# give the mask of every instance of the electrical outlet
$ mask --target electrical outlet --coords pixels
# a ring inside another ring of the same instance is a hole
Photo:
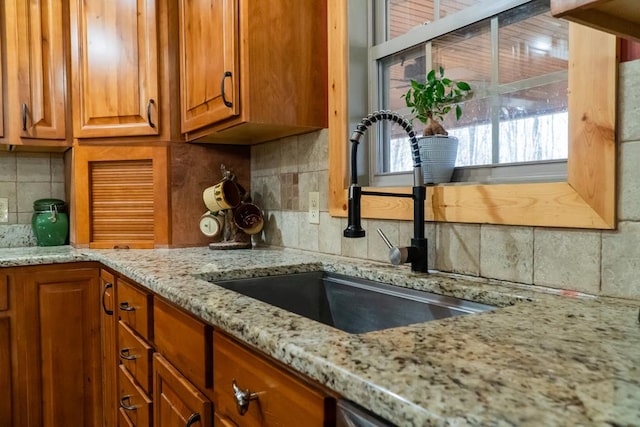
[[[0,198],[0,223],[4,223],[8,222],[8,198]]]
[[[314,224],[319,224],[320,220],[319,219],[319,192],[309,192],[309,223]]]

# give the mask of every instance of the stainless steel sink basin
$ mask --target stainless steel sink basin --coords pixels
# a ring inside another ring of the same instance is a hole
[[[474,302],[337,274],[322,272],[314,272],[221,281],[214,281],[215,284],[242,294],[347,332],[356,334],[445,318],[454,316],[491,310],[495,307]]]

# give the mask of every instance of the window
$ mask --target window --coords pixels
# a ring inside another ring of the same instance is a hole
[[[463,104],[463,116],[459,122],[450,114],[443,125],[460,140],[458,155],[456,179],[487,182],[529,180],[566,180],[566,161],[568,150],[567,87],[568,47],[568,23],[550,17],[548,0],[387,0],[375,3],[368,15],[372,24],[369,35],[369,111],[384,109],[398,111],[409,118],[409,113],[401,96],[408,89],[410,80],[423,80],[427,70],[443,66],[449,78],[470,82],[475,96]],[[408,171],[412,168],[410,147],[401,128],[382,123],[379,128],[380,132],[371,132],[373,149],[369,160],[377,167],[370,171],[370,178],[375,185],[393,185],[410,182]],[[531,162],[544,162],[542,166],[532,167]],[[416,131],[420,131],[421,123],[415,122]],[[522,162],[528,162],[526,169],[519,166]]]

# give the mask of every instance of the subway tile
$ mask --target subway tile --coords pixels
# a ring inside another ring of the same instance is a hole
[[[51,182],[51,168],[50,155],[47,153],[18,153],[16,158],[17,162],[17,182]]]
[[[619,151],[619,165],[620,187],[618,201],[618,218],[623,221],[628,220],[640,220],[640,168],[637,167],[640,162],[640,142],[628,142],[630,143],[620,144]]]
[[[536,228],[534,232],[534,273],[533,280],[536,285],[572,290],[593,294],[599,293],[600,287],[601,247],[601,235],[600,231],[554,229]]]
[[[488,225],[482,225],[480,231],[480,276],[508,281],[531,284],[533,280],[533,229],[529,227],[523,227]]]
[[[640,223],[634,222],[619,222],[617,231],[602,231],[602,286],[601,293],[607,296],[640,299],[640,244]]]
[[[479,276],[480,271],[480,226],[475,224],[441,223],[437,223],[436,256],[436,269],[443,271]]]

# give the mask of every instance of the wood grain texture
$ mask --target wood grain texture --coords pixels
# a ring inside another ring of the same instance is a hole
[[[122,364],[118,368],[118,402],[122,402],[127,405],[135,407],[135,409],[126,409],[122,407],[119,408],[119,419],[123,421],[118,424],[121,426],[132,425],[136,427],[152,427],[152,400],[138,384],[136,384],[134,379]]]
[[[585,28],[590,37],[571,41],[572,45],[585,46],[570,51],[570,62],[577,64],[593,64],[603,71],[602,75],[595,73],[596,68],[590,68],[588,73],[575,67],[569,70],[569,79],[575,85],[584,85],[578,90],[573,90],[569,100],[570,129],[569,164],[569,175],[566,183],[499,185],[444,185],[428,188],[426,208],[426,221],[436,221],[608,229],[615,228],[615,135],[609,119],[616,93],[615,74],[610,71],[616,66],[617,43],[611,43],[610,35]],[[330,94],[329,159],[329,211],[334,216],[347,216],[348,146],[346,72],[348,52],[346,42],[346,1],[330,2],[329,16],[330,20],[330,56],[337,59],[331,63],[329,79]],[[366,218],[391,219],[411,219],[412,215],[409,204],[403,199],[364,196],[361,215]],[[586,127],[576,125],[583,119],[582,111],[598,111],[600,103],[595,97],[605,99],[603,105],[608,110],[589,117]],[[601,48],[592,49],[593,42]],[[409,187],[399,191],[410,192]],[[603,124],[601,117],[607,117]]]
[[[171,214],[171,247],[206,246],[212,239],[200,233],[199,224],[199,218],[207,209],[202,199],[202,192],[219,181],[222,177],[220,167],[222,163],[237,176],[238,183],[244,187],[246,191],[250,191],[250,148],[227,145],[208,145],[175,143],[171,145],[169,154]]]
[[[149,110],[152,123],[158,124],[159,89],[158,72],[158,36],[156,2],[152,0],[142,0],[126,2],[106,2],[99,0],[77,0],[71,3],[71,60],[72,68],[74,136],[79,138],[147,135],[158,135],[158,126],[152,127],[146,114]]]
[[[195,387],[174,367],[160,354],[156,353],[154,357],[153,367],[154,377],[154,427],[175,427],[187,425],[189,419],[197,414],[199,420],[193,426],[208,426],[212,425],[213,408],[210,400]]]
[[[212,359],[212,328],[197,319],[157,297],[154,300],[154,340],[158,351],[164,355],[186,378],[201,390],[211,389],[213,384],[212,370],[213,366]]]
[[[166,247],[169,243],[170,235],[168,167],[168,148],[161,146],[78,146],[73,149],[72,159],[71,220],[71,242],[74,246],[101,248],[123,247],[140,248]],[[105,224],[95,224],[91,206],[96,203],[95,195],[92,194],[91,171],[96,168],[122,172],[122,165],[138,165],[149,160],[152,165],[152,171],[146,171],[147,181],[142,185],[141,181],[118,179],[117,173],[113,177],[119,184],[104,182],[107,187],[112,186],[110,191],[102,195],[118,196],[119,207],[126,210],[127,202],[138,207],[139,215],[145,206],[136,204],[136,198],[144,196],[147,204],[146,217],[138,225],[146,225],[146,229],[142,226],[132,232],[130,227],[137,221],[119,221],[122,217],[113,216],[109,209],[114,200],[98,199],[104,209],[102,219],[111,219],[111,228],[100,228]],[[96,225],[99,239],[94,241]],[[122,234],[115,233],[109,234],[114,228]],[[132,184],[138,182],[138,187]]]
[[[144,339],[148,341],[152,340],[153,329],[152,325],[153,299],[151,294],[140,288],[124,278],[118,278],[116,287],[117,289],[117,301],[115,313],[119,317],[120,321],[129,327]],[[130,308],[129,310],[124,308]]]
[[[117,337],[118,345],[116,350],[116,354],[131,357],[133,359],[120,358],[121,363],[146,393],[151,394],[152,390],[151,386],[152,374],[152,357],[154,350],[145,340],[137,336],[134,331],[121,321],[118,324],[118,333]]]
[[[187,139],[192,140],[246,144],[256,143],[327,127],[327,88],[323,83],[327,76],[327,35],[326,28],[327,4],[326,0],[309,2],[279,0],[267,2],[243,1],[205,1],[190,3],[190,12],[182,16],[208,16],[211,10],[208,6],[215,5],[216,13],[211,19],[218,19],[220,10],[230,15],[218,31],[236,26],[236,33],[224,40],[227,51],[221,51],[216,47],[222,44],[221,35],[184,31],[190,28],[184,24],[181,30],[183,40],[190,40],[191,47],[182,49],[183,64],[181,78],[184,82],[183,96],[192,99],[184,104],[196,106],[191,113],[213,114],[214,110],[204,108],[206,99],[214,99],[221,82],[220,70],[193,80],[190,76],[194,72],[184,68],[186,63],[198,64],[205,58],[212,63],[233,64],[236,70],[231,78],[225,81],[225,90],[236,99],[232,108],[227,110],[228,119],[192,119],[195,125],[183,129],[188,130]],[[231,18],[233,7],[238,7],[236,19]],[[213,67],[210,63],[201,66]],[[203,39],[209,36],[209,43]]]
[[[13,426],[13,420],[12,407],[14,395],[12,388],[12,349],[14,346],[11,339],[11,320],[9,317],[0,315],[0,390],[3,390],[0,394],[0,425],[5,426]]]
[[[214,360],[215,408],[220,419],[228,418],[239,425],[248,427],[270,425],[298,425],[303,419],[305,426],[326,426],[325,406],[332,398],[313,388],[275,366],[266,359],[234,341],[227,336],[217,331],[214,334]],[[231,385],[234,379],[239,388],[259,394],[258,401],[252,401],[247,412],[242,416],[238,415]],[[326,416],[331,419],[331,412]]]
[[[20,382],[26,385],[19,394],[18,412],[22,418],[17,425],[53,427],[64,425],[102,426],[102,392],[100,322],[99,313],[96,309],[100,300],[98,267],[86,267],[57,265],[17,268],[15,275],[17,298],[16,326],[20,373]]]
[[[640,41],[640,11],[637,0],[550,0],[551,12],[553,16],[559,17],[620,36],[634,39]]]
[[[0,274],[0,311],[5,311],[10,308],[9,303],[9,289],[8,276],[5,274]]]
[[[104,427],[115,427],[117,424],[117,369],[119,362],[117,355],[116,342],[117,342],[116,325],[117,320],[115,306],[116,299],[115,276],[110,272],[104,269],[100,270],[100,283],[102,295],[102,304],[100,309],[102,349],[103,407]],[[110,309],[111,313],[106,312]]]

